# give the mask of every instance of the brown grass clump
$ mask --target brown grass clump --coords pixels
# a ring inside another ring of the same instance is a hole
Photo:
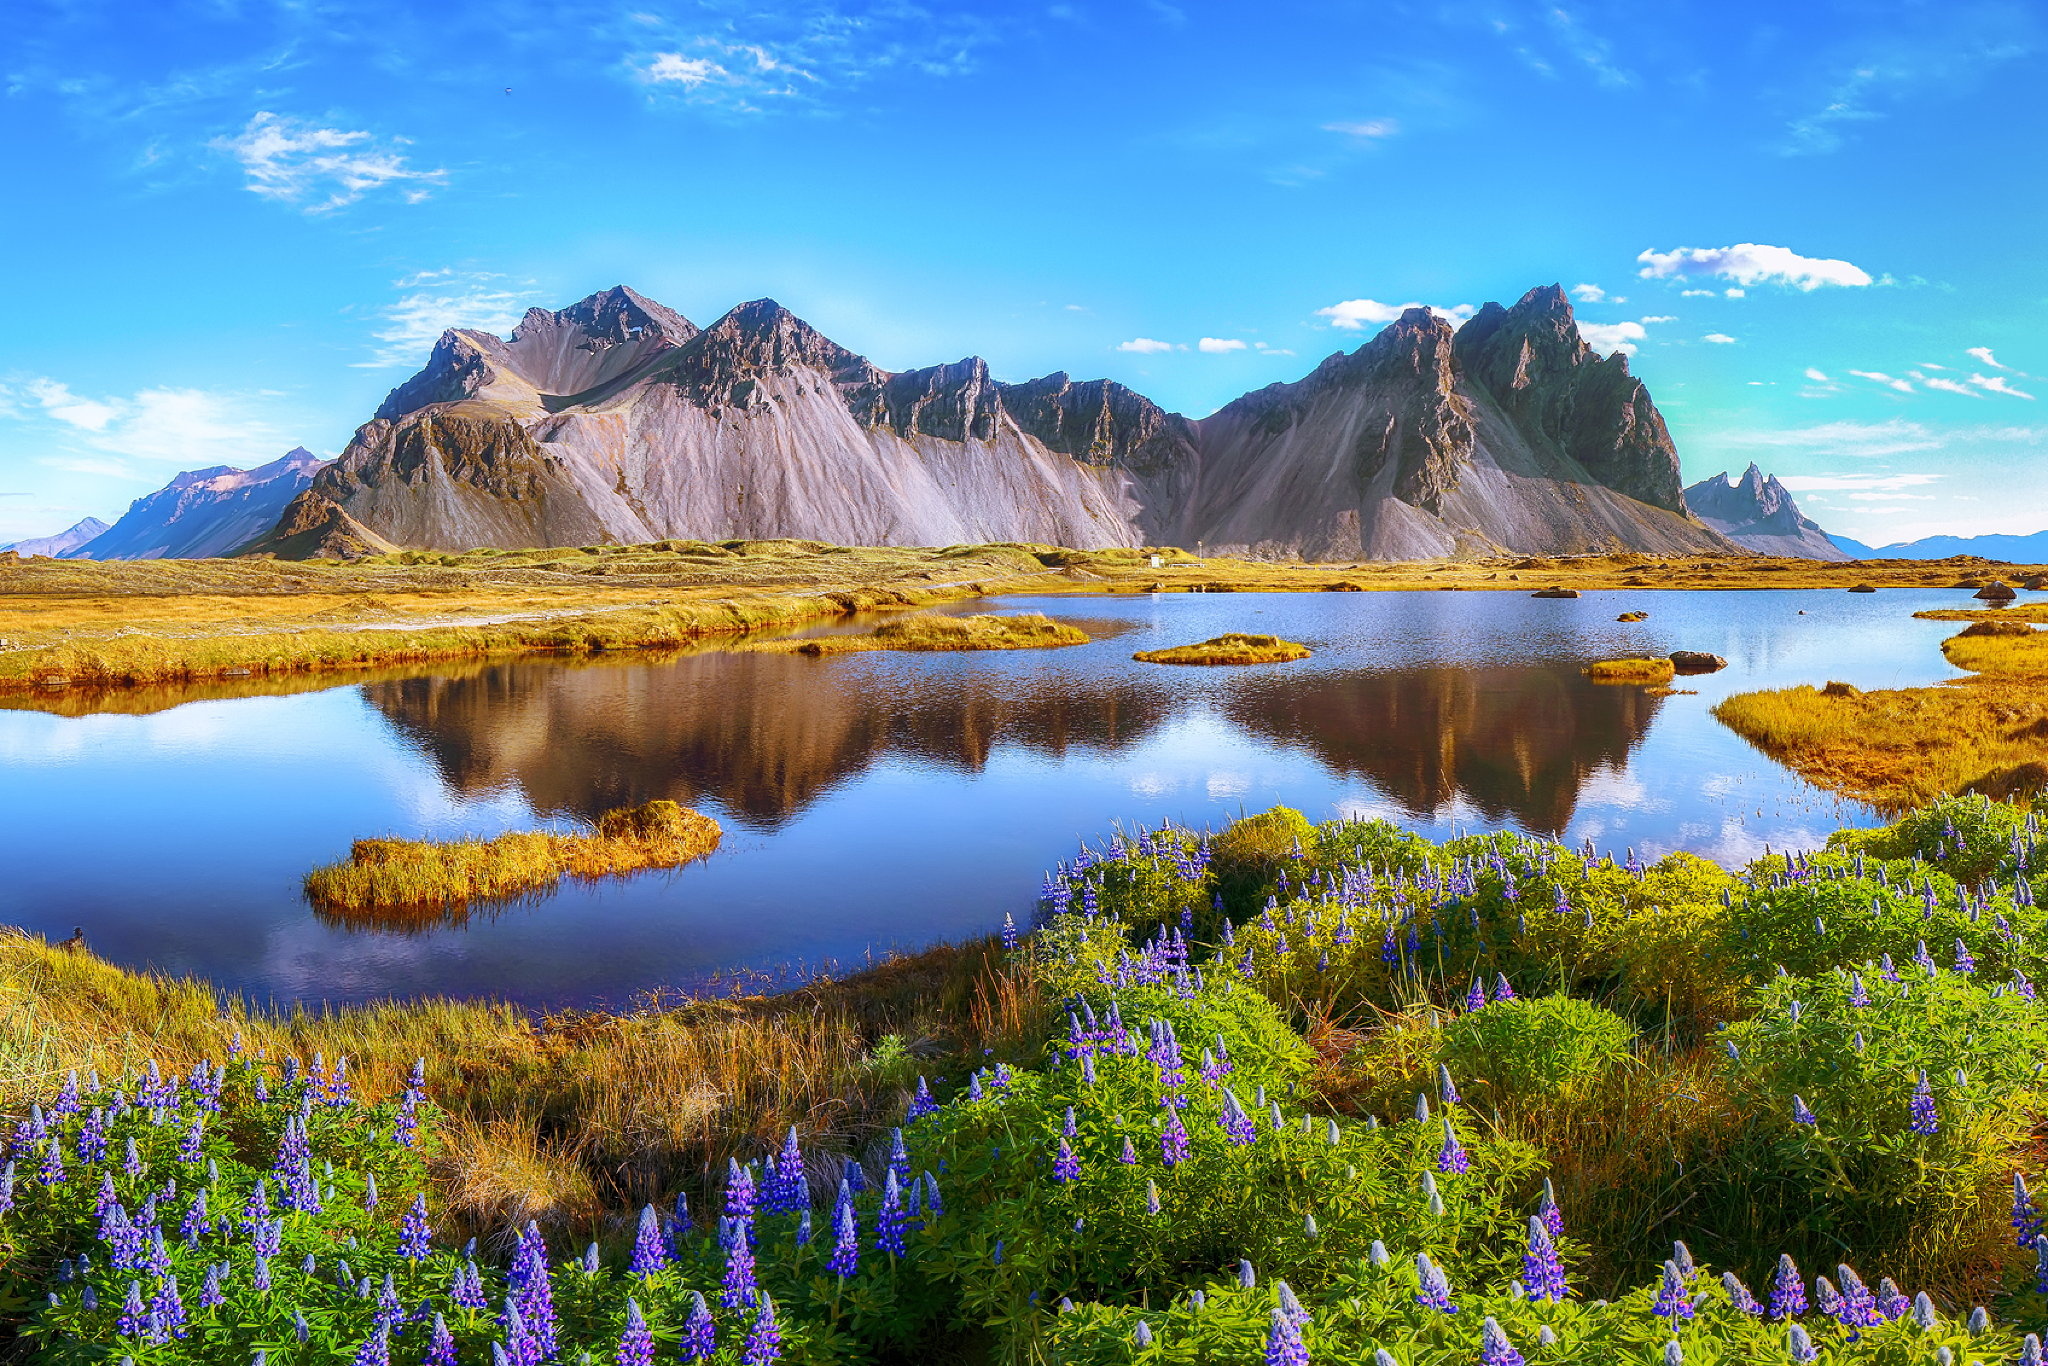
[[[1061,647],[1088,643],[1091,638],[1082,630],[1039,614],[953,616],[919,613],[883,623],[870,633],[753,643],[745,647],[753,651],[818,656],[884,650],[923,652],[1001,650]]]
[[[1311,657],[1312,651],[1304,645],[1263,634],[1228,633],[1200,643],[1134,653],[1133,658],[1141,662],[1184,665],[1243,665],[1294,661]]]
[[[722,833],[716,821],[667,800],[605,812],[592,833],[514,832],[488,840],[430,841],[371,839],[355,840],[349,860],[315,870],[304,880],[308,897],[322,913],[344,919],[360,915],[384,920],[396,912],[428,912],[536,892],[553,886],[564,876],[592,879],[682,865],[715,851]]]
[[[1838,683],[1735,695],[1715,706],[1714,715],[1763,751],[1820,785],[1866,800],[1887,813],[1903,812],[1945,793],[1981,792],[1994,797],[2033,801],[2048,787],[2048,632],[1997,630],[1989,634],[1972,629],[1943,643],[1949,661],[1977,676],[1927,688],[1863,691]]]
[[[1629,658],[1599,661],[1587,667],[1586,673],[1595,683],[1668,685],[1675,678],[1676,668],[1669,658]]]

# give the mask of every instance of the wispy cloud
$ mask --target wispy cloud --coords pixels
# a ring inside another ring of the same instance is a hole
[[[1602,323],[1580,320],[1577,325],[1581,336],[1595,351],[1610,354],[1617,352],[1628,355],[1636,354],[1640,342],[1646,339],[1647,333],[1643,322],[1625,321],[1613,323]]]
[[[1853,499],[1874,500],[1932,496],[1906,494],[1904,490],[1919,488],[1938,482],[1943,476],[1937,473],[1924,472],[1877,474],[1783,475],[1779,480],[1788,490],[1796,493],[1824,491],[1833,492],[1848,492]]]
[[[1740,243],[1725,247],[1681,247],[1665,253],[1647,249],[1639,254],[1639,277],[1653,279],[1723,278],[1745,287],[1763,283],[1781,284],[1807,292],[1826,286],[1868,286],[1874,281],[1867,272],[1843,259],[1805,257],[1784,247],[1752,243]]]
[[[1701,340],[1706,343],[1720,345],[1736,344],[1738,339],[1731,335],[1719,332],[1710,332],[1702,336]]]
[[[52,450],[40,462],[49,468],[155,482],[163,477],[149,465],[175,465],[180,468],[261,464],[281,456],[293,443],[264,412],[262,396],[165,386],[146,388],[127,395],[80,396],[65,383],[48,377],[28,377],[0,385],[0,419],[45,424],[41,438]]]
[[[1396,135],[1399,131],[1398,121],[1389,118],[1358,121],[1344,121],[1322,124],[1323,131],[1338,133],[1352,138],[1370,141],[1388,138]]]
[[[1826,154],[1844,146],[1855,128],[1883,119],[1894,107],[1925,91],[1951,97],[1969,91],[1996,68],[2039,52],[2044,40],[2037,7],[1998,0],[1960,0],[1956,3],[1891,7],[1880,20],[1851,27],[1852,36],[1826,56],[1831,73],[1818,94],[1818,106],[1791,121],[1779,150],[1788,155]]]
[[[496,274],[443,269],[418,273],[393,282],[393,287],[404,292],[380,313],[380,324],[370,333],[376,344],[370,359],[353,363],[361,369],[420,364],[435,341],[448,329],[468,329],[503,334],[515,324],[535,298],[531,286]]]
[[[1382,326],[1393,322],[1409,309],[1424,308],[1458,326],[1477,310],[1472,304],[1462,304],[1447,308],[1419,303],[1391,304],[1368,298],[1345,300],[1315,311],[1316,316],[1328,319],[1328,326],[1346,330],[1361,330],[1369,326]]]
[[[1572,286],[1570,292],[1575,299],[1583,303],[1598,303],[1608,299],[1607,291],[1599,285],[1591,283],[1581,283]]]
[[[1201,337],[1197,344],[1197,350],[1203,353],[1220,354],[1245,350],[1247,344],[1242,340],[1225,338]]]
[[[2005,376],[1985,376],[1981,374],[1971,374],[1968,383],[1978,388],[1993,393],[2029,400],[2035,399],[2036,395],[2015,389]]]
[[[1144,354],[1157,354],[1185,348],[1174,343],[1141,336],[1118,344],[1116,350],[1122,352]]]
[[[1791,428],[1720,432],[1719,443],[1731,446],[1816,454],[1876,458],[1939,448],[1943,441],[1936,433],[1922,425],[1899,418],[1877,423],[1842,421]]]
[[[371,132],[323,126],[262,110],[236,136],[217,139],[213,146],[233,156],[242,165],[250,192],[315,213],[331,212],[386,188],[395,190],[408,202],[418,202],[447,180],[445,170],[413,168],[399,148],[406,145],[406,139],[377,139]]]
[[[1910,379],[1903,377],[1896,377],[1884,372],[1851,369],[1846,373],[1901,393],[1914,393],[1914,388]]]
[[[2005,370],[2011,368],[1996,360],[1991,347],[1974,347],[1967,350],[1966,354],[1976,359],[1984,365],[2001,370]]]

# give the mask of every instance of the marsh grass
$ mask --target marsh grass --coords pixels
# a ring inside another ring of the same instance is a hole
[[[345,919],[362,913],[388,918],[395,912],[434,914],[448,908],[533,893],[553,886],[564,877],[592,880],[656,868],[673,868],[706,856],[717,848],[722,833],[717,821],[670,801],[657,799],[640,806],[607,811],[589,833],[513,832],[487,840],[423,841],[387,838],[355,840],[349,860],[312,871],[304,881],[308,899],[324,914]]]
[[[1311,657],[1312,651],[1306,646],[1264,634],[1228,633],[1206,641],[1188,645],[1138,652],[1132,657],[1139,662],[1186,665],[1243,665],[1293,661]]]
[[[1761,750],[1817,784],[1867,800],[1888,814],[1903,812],[1945,793],[1974,793],[2033,802],[2048,785],[2048,632],[1983,634],[1972,628],[1942,644],[1947,659],[1976,676],[1927,688],[1865,691],[1834,683],[1819,689],[1809,686],[1734,695],[1715,706],[1714,715]]]
[[[882,623],[874,631],[862,634],[749,643],[751,651],[819,656],[872,651],[939,652],[1052,648],[1089,643],[1090,637],[1078,628],[1038,614],[953,616],[928,613],[917,613]]]
[[[1597,683],[1668,685],[1676,675],[1675,666],[1669,658],[1627,658],[1598,661],[1587,667],[1586,674]]]

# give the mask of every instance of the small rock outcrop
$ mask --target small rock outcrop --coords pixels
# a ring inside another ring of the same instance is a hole
[[[1677,673],[1683,675],[1696,675],[1717,672],[1727,667],[1727,660],[1719,655],[1705,652],[1678,650],[1670,653],[1668,657]]]

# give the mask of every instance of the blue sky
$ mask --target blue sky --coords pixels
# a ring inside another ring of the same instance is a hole
[[[1075,0],[1044,6],[724,0],[520,0],[404,6],[312,0],[24,0],[0,49],[0,174],[17,189],[0,221],[9,323],[0,346],[0,541],[115,513],[181,468],[267,461],[296,443],[332,455],[449,324],[502,328],[521,312],[625,282],[705,323],[742,300],[771,295],[880,364],[898,369],[982,353],[1001,376],[1111,375],[1192,416],[1362,342],[1401,303],[1458,310],[1554,281],[1573,288],[1595,344],[1628,347],[1678,437],[1688,480],[1755,461],[1781,474],[1826,527],[1867,540],[2047,528],[2048,284],[2044,9],[2027,3],[1519,3],[1188,3],[1183,0]]]

